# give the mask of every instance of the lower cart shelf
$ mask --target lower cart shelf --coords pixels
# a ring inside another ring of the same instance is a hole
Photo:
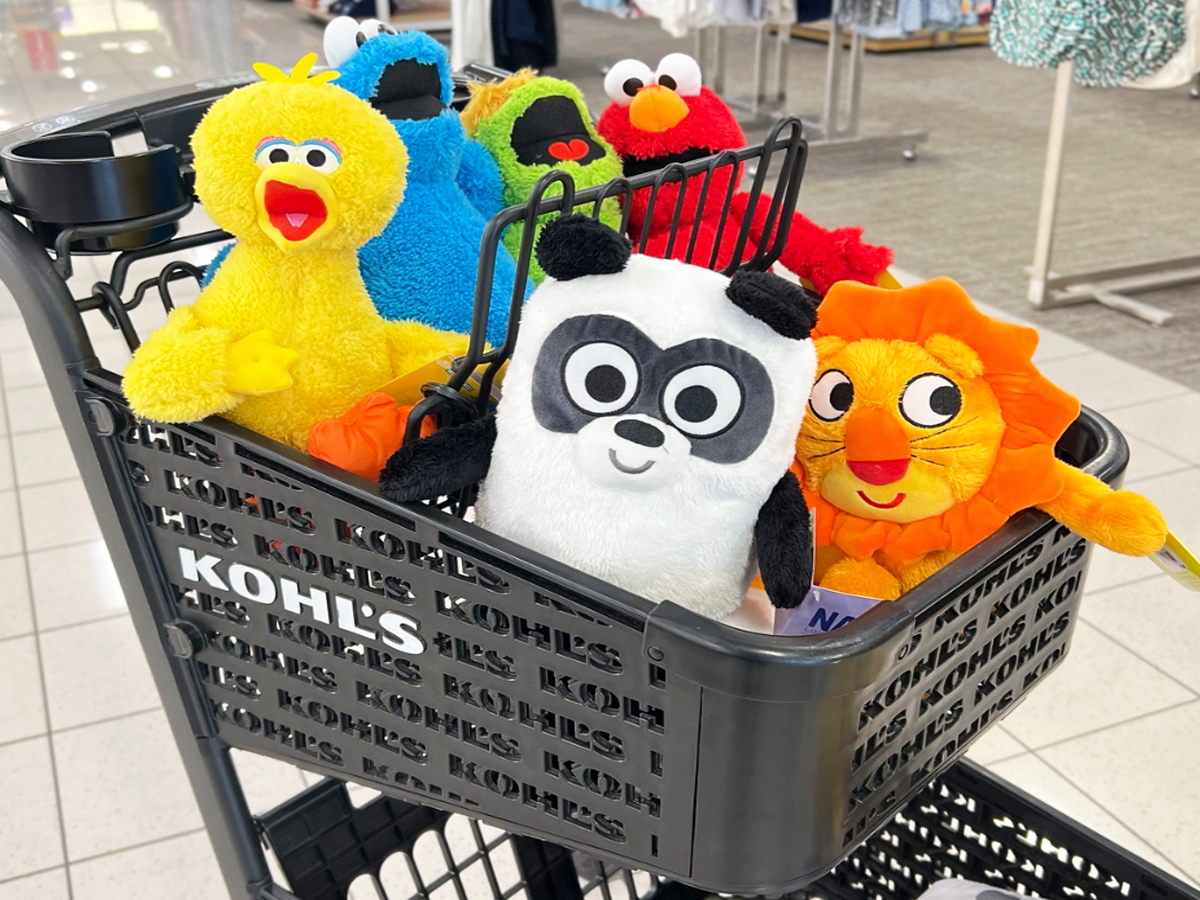
[[[356,808],[344,783],[328,778],[259,819],[260,830],[299,900],[346,900],[353,884],[352,900],[436,900],[453,897],[475,900],[703,900],[706,892],[606,864],[551,844],[501,831],[465,818],[382,796]],[[1029,895],[1086,900],[1200,900],[1199,892],[971,763],[963,761],[916,796],[891,822],[822,880],[790,897],[811,900],[914,900],[941,878],[962,878]]]

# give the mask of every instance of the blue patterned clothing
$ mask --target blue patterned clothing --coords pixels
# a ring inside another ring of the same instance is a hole
[[[1055,67],[1069,59],[1075,62],[1074,78],[1080,84],[1099,87],[1117,86],[1159,71],[1175,54],[1185,41],[1185,0],[997,0],[991,23],[991,45],[1000,58],[1012,64],[1033,67]]]

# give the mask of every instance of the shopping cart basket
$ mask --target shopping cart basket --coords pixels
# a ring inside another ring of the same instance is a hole
[[[208,103],[245,79],[233,78],[70,114],[4,135],[0,153],[10,192],[0,213],[0,275],[20,306],[95,509],[225,877],[235,896],[259,896],[271,882],[228,750],[242,747],[316,772],[369,785],[408,802],[454,812],[621,865],[716,890],[777,893],[809,885],[879,829],[1061,662],[1069,644],[1091,547],[1038,511],[1029,511],[910,593],[823,637],[781,638],[735,630],[666,602],[657,605],[520,547],[433,506],[391,504],[370,484],[220,419],[181,427],[135,420],[122,396],[119,377],[96,357],[82,315],[102,314],[133,348],[152,296],[171,309],[173,287],[202,273],[182,256],[228,236],[214,230],[195,233],[185,139]],[[526,206],[498,213],[485,234],[470,352],[447,386],[432,386],[417,412],[447,422],[479,413],[454,390],[479,366],[489,381],[516,340],[517,315],[502,346],[488,352],[483,343],[494,256],[506,225],[572,209],[597,212],[603,200],[682,181],[701,191],[721,167],[745,167],[752,192],[769,199],[768,225],[755,253],[741,233],[738,260],[757,269],[772,266],[786,239],[806,155],[797,120],[778,121],[764,144],[575,193],[568,179],[548,176]],[[1124,440],[1106,420],[1086,410],[1058,445],[1061,456],[1115,485],[1128,459]],[[144,137],[151,152],[123,162],[93,135],[82,142],[94,165],[49,181],[34,171],[47,159],[80,153],[78,134]],[[77,299],[66,282],[81,251],[114,253],[108,274]],[[517,284],[524,283],[533,228],[525,227]],[[131,271],[166,264],[138,282]],[[287,593],[312,601],[284,608]]]

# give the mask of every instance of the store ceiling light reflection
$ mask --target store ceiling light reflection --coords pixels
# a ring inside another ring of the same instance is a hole
[[[70,11],[60,16],[61,35],[66,36],[123,32],[135,32],[156,31],[160,29],[160,20],[153,3],[142,0],[70,0],[64,6]]]

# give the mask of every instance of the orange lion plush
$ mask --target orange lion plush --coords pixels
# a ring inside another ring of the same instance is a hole
[[[1029,507],[1039,507],[1083,537],[1123,554],[1150,555],[1163,547],[1167,530],[1162,515],[1149,501],[1128,491],[1114,491],[1096,478],[1054,458],[1054,444],[1079,413],[1079,402],[1044,378],[1031,361],[1038,338],[1035,330],[999,321],[979,313],[959,284],[943,277],[897,292],[843,281],[832,288],[820,307],[813,336],[821,363],[797,445],[797,458],[816,515],[817,573],[821,587],[891,601],[1000,528],[1012,514]]]

